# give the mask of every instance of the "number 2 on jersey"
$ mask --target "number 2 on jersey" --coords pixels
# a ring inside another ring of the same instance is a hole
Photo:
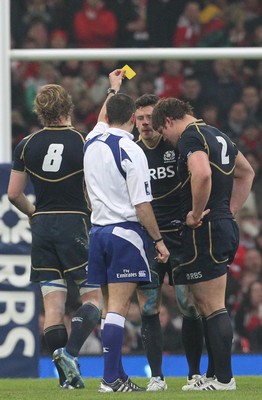
[[[221,136],[217,136],[216,138],[218,142],[222,145],[221,156],[221,161],[223,165],[228,164],[229,164],[229,156],[225,154],[227,154],[227,148],[228,146],[226,140]]]
[[[44,158],[42,166],[43,171],[48,172],[55,172],[59,171],[62,161],[62,154],[64,149],[64,145],[62,144],[54,143],[49,145],[47,153]]]

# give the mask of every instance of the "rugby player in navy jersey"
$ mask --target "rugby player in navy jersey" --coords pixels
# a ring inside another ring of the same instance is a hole
[[[159,100],[153,111],[152,118],[152,126],[162,134],[164,139],[169,140],[173,145],[178,147],[179,154],[178,167],[178,175],[181,182],[181,195],[182,215],[185,225],[182,237],[182,254],[180,262],[173,272],[174,281],[176,285],[189,285],[193,295],[195,305],[202,316],[209,361],[206,375],[200,378],[198,382],[187,386],[184,390],[236,390],[236,383],[232,373],[231,354],[233,331],[229,315],[225,307],[225,295],[228,267],[232,262],[239,243],[239,233],[235,215],[243,205],[251,189],[254,176],[254,171],[243,155],[230,140],[228,136],[213,126],[206,125],[204,121],[195,118],[190,104],[175,98],[168,98]]]
[[[71,389],[84,387],[84,383],[80,375],[77,359],[80,349],[88,336],[100,319],[102,298],[100,286],[88,284],[86,274],[88,255],[88,244],[89,214],[83,188],[84,181],[83,166],[83,146],[86,134],[75,129],[71,124],[71,116],[73,107],[71,96],[59,85],[50,84],[41,87],[34,100],[34,110],[44,128],[26,137],[19,143],[14,152],[14,161],[10,177],[8,192],[9,199],[18,209],[29,217],[32,232],[31,269],[30,281],[39,282],[42,294],[45,315],[44,328],[44,336],[58,371],[61,388]],[[78,288],[82,305],[76,312],[71,323],[71,333],[69,339],[64,321],[65,307],[67,295],[67,284],[68,280],[74,281]],[[34,187],[36,199],[33,205],[24,192],[29,177]]]
[[[141,149],[133,140],[132,132],[135,120],[135,105],[132,98],[124,94],[118,92],[125,74],[124,70],[114,70],[109,76],[111,86],[108,92],[108,96],[100,112],[97,124],[87,137],[84,158],[84,172],[87,191],[92,210],[91,217],[92,227],[90,231],[90,236],[88,276],[90,283],[101,284],[104,299],[105,313],[102,326],[102,335],[104,359],[104,370],[99,389],[100,392],[127,392],[144,390],[130,380],[122,366],[121,357],[125,321],[132,296],[139,284],[151,281],[151,276],[147,257],[148,235],[154,243],[156,251],[155,255],[159,262],[165,263],[169,257],[169,253],[160,234],[159,230],[151,204],[152,200],[148,164],[145,155]]]
[[[161,234],[170,252],[170,257],[167,263],[163,265],[158,263],[153,254],[150,261],[152,280],[150,284],[138,287],[137,291],[142,319],[142,339],[151,370],[151,378],[146,391],[166,390],[167,386],[162,371],[162,334],[159,317],[161,302],[161,289],[165,275],[168,275],[170,285],[173,286],[172,270],[181,250],[181,231],[180,192],[181,184],[177,176],[177,170],[178,152],[170,142],[164,140],[160,133],[152,129],[152,114],[154,107],[159,100],[158,96],[151,94],[144,94],[135,101],[136,107],[136,126],[140,135],[137,144],[143,149],[148,161],[153,199],[152,204]],[[183,315],[182,332],[182,338],[189,367],[187,383],[192,385],[200,376],[200,360],[202,352],[203,342],[202,323],[199,315],[194,306],[187,286],[180,285],[175,288],[177,302]]]

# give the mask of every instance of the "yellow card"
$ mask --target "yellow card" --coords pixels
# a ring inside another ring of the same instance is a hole
[[[131,79],[136,75],[136,73],[131,67],[126,64],[123,68],[122,66],[122,70],[125,70],[126,74],[125,76],[130,80]]]

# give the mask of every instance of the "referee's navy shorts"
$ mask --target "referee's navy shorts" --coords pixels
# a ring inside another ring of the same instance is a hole
[[[93,225],[90,231],[89,262],[88,265],[88,282],[94,284],[107,285],[108,283],[131,282],[143,283],[151,281],[151,277],[147,255],[148,241],[148,236],[146,232],[139,223],[133,222],[125,222],[123,223],[115,224],[104,226]]]
[[[187,284],[192,284],[213,279],[223,275],[228,271],[228,266],[232,263],[239,244],[239,230],[236,221],[232,219],[221,219],[219,220],[205,221],[201,227],[194,229],[185,226],[182,236],[182,247],[181,258],[177,266],[173,268],[173,278],[176,285]]]

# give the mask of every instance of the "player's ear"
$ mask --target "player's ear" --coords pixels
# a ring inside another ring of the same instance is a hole
[[[109,121],[108,116],[109,115],[105,114],[105,120],[108,125],[109,123]]]
[[[136,117],[136,113],[134,113],[135,121],[135,125],[137,128],[137,122],[136,124],[137,118]]]
[[[173,119],[169,117],[166,117],[166,123],[167,121],[168,125],[172,125],[173,121]]]
[[[135,113],[133,113],[130,119],[130,121],[133,125],[134,123],[135,125],[136,119]]]

